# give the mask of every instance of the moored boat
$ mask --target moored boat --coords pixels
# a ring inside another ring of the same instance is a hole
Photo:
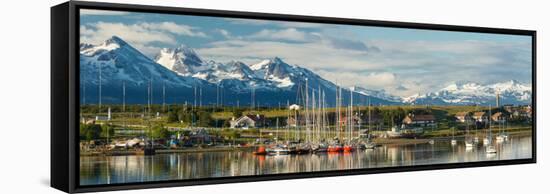
[[[284,146],[276,145],[278,146],[271,147],[266,149],[266,153],[270,155],[285,155],[290,154],[290,149],[289,151],[288,147]]]
[[[370,142],[365,144],[365,149],[375,149],[376,145],[375,143]]]
[[[312,149],[314,153],[323,153],[328,151],[328,147],[330,146],[325,145],[327,144],[322,143],[316,146]]]
[[[497,151],[494,146],[490,145],[486,147],[486,153],[489,154],[496,154]]]
[[[255,155],[266,155],[267,153],[265,146],[261,145],[263,146],[259,146],[256,152],[255,150],[253,153]]]
[[[343,150],[342,146],[335,144],[336,145],[332,145],[328,147],[327,151],[330,152],[339,152],[343,151]]]
[[[471,141],[465,141],[465,144],[466,148],[472,148],[474,145],[475,144]]]
[[[353,146],[351,145],[346,145],[343,147],[343,151],[346,152],[353,152],[355,150]]]
[[[483,140],[483,144],[486,145],[490,144],[489,143],[489,138],[484,138]]]

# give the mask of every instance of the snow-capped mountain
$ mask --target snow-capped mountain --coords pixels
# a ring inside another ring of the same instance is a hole
[[[253,87],[269,89],[277,89],[272,87],[269,82],[255,76],[257,75],[251,70],[249,66],[239,61],[231,61],[227,63],[221,63],[210,60],[208,61],[202,59],[192,48],[183,45],[174,49],[165,48],[161,50],[159,54],[155,57],[155,61],[158,63],[182,76],[198,78],[213,84],[218,84],[235,92],[250,92]]]
[[[97,100],[99,84],[101,79],[102,99],[105,103],[121,101],[123,83],[129,95],[140,96],[147,96],[147,89],[151,83],[153,90],[157,90],[163,87],[170,88],[190,88],[194,85],[206,85],[203,87],[212,87],[202,80],[197,78],[180,76],[174,72],[158,64],[118,37],[114,36],[100,44],[94,45],[84,43],[80,45],[80,84],[82,89],[89,101]]]
[[[219,84],[226,88],[230,88],[237,92],[250,92],[253,88],[257,91],[291,91],[297,88],[300,83],[304,83],[307,78],[312,86],[318,87],[320,85],[325,89],[334,89],[335,85],[307,69],[294,65],[290,65],[277,57],[263,60],[260,62],[249,66],[239,61],[231,61],[227,63],[221,63],[213,61],[204,61],[193,49],[186,46],[181,46],[174,49],[162,49],[156,58],[156,62],[171,70],[172,70],[183,76],[190,76],[204,80],[214,84]]]
[[[524,84],[514,80],[513,80],[503,82],[485,85],[471,82],[465,83],[457,83],[451,84],[436,92],[427,93],[422,95],[418,94],[409,97],[403,98],[403,103],[418,104],[431,104],[444,105],[448,104],[463,105],[479,104],[486,105],[496,105],[496,95],[499,94],[501,104],[531,104],[532,91],[531,84]]]
[[[210,64],[205,63],[195,52],[192,48],[185,46],[187,45],[182,45],[174,49],[166,48],[161,49],[159,53],[155,58],[156,62],[173,71],[181,75],[188,76],[192,75],[201,71],[207,70],[210,68]]]
[[[303,103],[304,92],[307,84],[307,92],[312,96],[316,92],[318,98],[319,91],[323,91],[328,105],[334,105],[335,97],[338,86],[306,68],[289,64],[278,57],[269,58],[254,64],[248,64],[238,61],[233,61],[222,63],[202,58],[191,48],[184,45],[171,49],[167,48],[160,50],[154,61],[118,37],[114,36],[100,44],[95,45],[83,43],[80,46],[80,57],[81,97],[91,103],[97,102],[99,98],[99,89],[101,84],[101,97],[104,103],[120,103],[122,99],[123,83],[128,97],[126,103],[146,103],[149,99],[149,92],[154,103],[159,103],[161,99],[166,99],[168,103],[173,102],[180,103],[185,101],[190,102],[199,101],[204,104],[218,103],[223,96],[223,103],[230,104],[250,104],[254,95],[255,103],[270,106],[288,102],[293,103]],[[473,83],[452,84],[436,92],[421,94],[403,98],[391,95],[382,90],[375,90],[358,87],[347,88],[343,89],[343,103],[349,103],[350,95],[354,95],[354,104],[365,104],[368,100],[373,104],[454,104],[458,105],[475,104],[488,104],[494,102],[498,90],[502,104],[529,104],[531,99],[531,85],[513,81],[484,85]]]
[[[98,45],[85,44],[81,44],[80,48],[81,76],[83,81],[88,82],[98,82],[99,68],[101,68],[102,82],[107,85],[112,81],[126,81],[135,84],[142,84],[152,78],[162,78],[166,85],[190,86],[198,81],[197,79],[190,79],[179,76],[173,72],[159,65],[128,44],[118,37],[114,36]]]

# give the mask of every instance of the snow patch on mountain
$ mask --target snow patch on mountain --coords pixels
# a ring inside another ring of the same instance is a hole
[[[485,85],[471,82],[463,83],[453,83],[437,91],[421,95],[419,94],[403,98],[403,103],[418,104],[455,104],[459,105],[476,104],[496,104],[496,95],[498,93],[502,103],[521,104],[527,104],[531,103],[532,91],[531,84],[524,84],[514,80]]]

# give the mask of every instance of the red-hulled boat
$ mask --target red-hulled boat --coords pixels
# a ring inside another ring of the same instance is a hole
[[[346,145],[343,147],[343,151],[346,152],[350,152],[354,151],[354,147],[350,145]]]
[[[338,145],[330,145],[327,150],[327,152],[339,152],[343,151],[342,146]]]
[[[265,146],[261,145],[263,146],[259,146],[257,150],[258,151],[253,152],[254,155],[266,155],[267,153]]]

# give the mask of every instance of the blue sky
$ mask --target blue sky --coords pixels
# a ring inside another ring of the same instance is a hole
[[[391,28],[258,20],[143,13],[136,13],[90,10],[81,10],[81,42],[98,44],[114,35],[119,36],[145,54],[153,58],[161,48],[172,48],[184,44],[193,48],[202,58],[223,62],[238,60],[252,65],[266,58],[279,57],[288,63],[308,68],[329,80],[347,86],[359,86],[378,90],[382,89],[394,95],[407,96],[419,93],[431,92],[452,83],[461,82],[473,82],[488,84],[514,79],[524,83],[530,83],[531,75],[531,40],[529,36],[507,35]]]

